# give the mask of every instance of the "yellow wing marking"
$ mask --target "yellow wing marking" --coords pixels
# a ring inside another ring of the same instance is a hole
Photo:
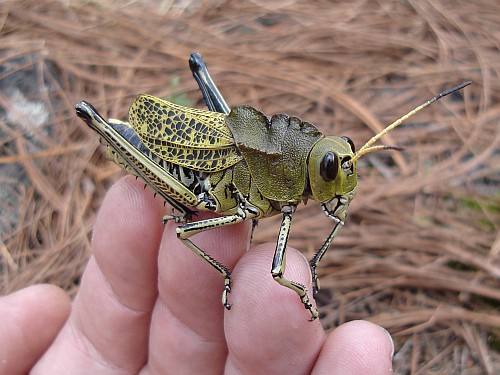
[[[129,122],[143,143],[147,147],[157,156],[166,161],[192,169],[207,172],[214,172],[223,170],[243,159],[236,148],[232,134],[226,123],[226,115],[221,113],[206,111],[180,106],[149,95],[141,95],[134,102],[130,108],[129,115]]]

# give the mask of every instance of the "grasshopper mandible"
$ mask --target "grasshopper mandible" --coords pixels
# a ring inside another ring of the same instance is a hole
[[[372,146],[381,137],[421,110],[440,98],[463,88],[472,82],[467,82],[437,95],[394,122],[372,138],[358,152],[348,137],[330,136],[326,137],[312,124],[292,116],[277,113],[270,118],[251,106],[239,105],[230,110],[210,76],[203,60],[197,52],[190,56],[190,67],[203,95],[209,111],[183,107],[149,95],[139,95],[130,107],[128,122],[111,119],[107,121],[86,101],[76,104],[76,114],[101,136],[101,140],[107,147],[107,156],[126,171],[140,178],[171,205],[179,214],[163,216],[163,223],[171,219],[180,224],[176,229],[177,236],[183,243],[221,273],[225,281],[222,304],[229,310],[228,294],[231,290],[231,271],[191,241],[190,237],[197,233],[250,219],[254,220],[281,214],[282,219],[270,274],[280,284],[296,292],[305,308],[310,312],[312,321],[318,317],[318,310],[311,304],[305,285],[284,278],[286,248],[292,217],[299,203],[310,198],[317,201],[326,215],[333,221],[333,229],[310,262],[314,297],[320,288],[316,271],[318,264],[344,224],[347,207],[356,194],[357,182],[357,160],[365,154],[382,149],[400,149],[392,146]],[[193,222],[192,217],[199,209],[216,212],[220,217]]]

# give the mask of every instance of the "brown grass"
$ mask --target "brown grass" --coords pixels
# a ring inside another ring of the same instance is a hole
[[[270,114],[283,111],[317,124],[325,134],[349,135],[358,147],[383,127],[438,92],[470,79],[474,85],[431,106],[385,138],[383,142],[406,147],[403,153],[374,153],[359,162],[359,192],[350,209],[347,223],[320,267],[322,286],[320,301],[324,327],[330,328],[348,320],[364,318],[382,325],[396,337],[395,373],[405,374],[494,374],[499,365],[500,240],[499,231],[500,8],[498,1],[376,1],[352,0],[347,2],[249,1],[194,2],[183,0],[169,7],[167,1],[145,7],[144,2],[132,2],[32,1],[1,2],[0,9],[0,105],[4,110],[0,123],[1,292],[7,293],[37,282],[56,283],[74,294],[88,256],[89,240],[96,213],[107,189],[122,173],[105,159],[96,137],[74,114],[74,104],[85,97],[109,117],[124,118],[133,97],[144,92],[171,98],[182,94],[200,108],[200,96],[186,63],[190,52],[197,50],[204,55],[213,77],[230,105],[248,103]],[[332,225],[313,202],[301,209],[294,220],[291,243],[311,256]],[[278,218],[256,230],[255,242],[276,241]]]

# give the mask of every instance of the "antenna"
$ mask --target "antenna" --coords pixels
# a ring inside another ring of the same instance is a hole
[[[368,153],[375,151],[387,149],[401,150],[401,148],[394,146],[387,146],[383,145],[379,146],[370,146],[373,144],[383,136],[395,128],[401,125],[405,121],[414,115],[418,112],[427,107],[436,101],[443,97],[460,90],[472,83],[471,81],[467,81],[462,84],[440,93],[400,118],[388,126],[380,132],[374,136],[363,146],[356,152],[354,157],[349,161],[352,163],[359,159],[362,156]]]

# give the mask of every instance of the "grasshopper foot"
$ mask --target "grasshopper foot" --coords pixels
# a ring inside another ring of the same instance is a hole
[[[308,320],[310,321],[313,321],[318,318],[319,314],[317,309],[311,304],[309,298],[307,294],[301,296],[301,301],[306,309],[310,312],[311,316],[312,317]]]
[[[164,215],[162,218],[162,224],[165,225],[168,221],[172,220],[176,223],[184,223],[186,222],[186,218],[184,216],[170,215]]]

